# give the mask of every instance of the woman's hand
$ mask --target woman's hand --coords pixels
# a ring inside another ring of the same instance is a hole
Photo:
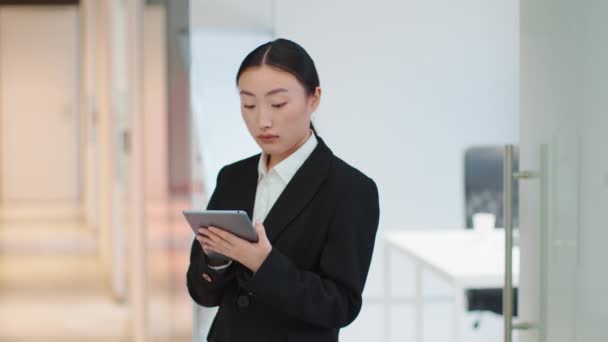
[[[196,238],[200,242],[205,253],[214,252],[220,253],[237,261],[250,270],[255,273],[267,258],[271,251],[272,247],[267,237],[263,223],[256,222],[255,227],[258,237],[258,242],[252,243],[233,234],[216,227],[200,228],[199,233]]]

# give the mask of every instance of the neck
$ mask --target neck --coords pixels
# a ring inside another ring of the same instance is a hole
[[[268,155],[268,157],[266,161],[266,168],[269,172],[271,170],[270,169],[284,160],[296,151],[303,145],[305,144],[305,143],[312,134],[313,134],[311,129],[308,134],[296,144],[294,146],[284,153],[280,155]]]

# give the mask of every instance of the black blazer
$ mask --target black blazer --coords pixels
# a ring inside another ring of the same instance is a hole
[[[187,278],[188,292],[195,302],[206,307],[220,306],[209,332],[208,342],[225,342],[261,341],[266,342],[321,342],[338,341],[339,329],[351,323],[359,313],[362,303],[362,295],[372,256],[379,219],[379,204],[377,188],[373,180],[335,156],[319,137],[319,143],[282,192],[263,223],[273,248],[267,259],[255,274],[236,262],[224,271],[215,271],[207,266],[207,260],[198,241],[193,241]],[[208,204],[208,209],[244,210],[252,217],[258,174],[257,167],[260,154],[223,167],[218,174],[217,185]]]

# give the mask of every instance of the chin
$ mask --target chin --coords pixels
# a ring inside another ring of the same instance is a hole
[[[281,155],[288,149],[283,146],[279,144],[266,144],[260,143],[262,144],[259,144],[265,155]]]
[[[269,155],[274,155],[281,154],[282,150],[282,149],[276,146],[267,146],[261,145],[262,151],[263,149],[264,154]]]

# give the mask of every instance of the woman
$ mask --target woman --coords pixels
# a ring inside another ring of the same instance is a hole
[[[273,341],[338,341],[339,329],[351,323],[360,312],[363,290],[371,260],[379,218],[379,208],[377,188],[373,180],[335,156],[316,132],[311,122],[311,115],[319,105],[321,94],[318,77],[313,61],[300,45],[285,39],[278,39],[258,47],[245,58],[237,73],[236,81],[240,93],[242,116],[250,133],[261,149],[262,153],[223,167],[218,174],[216,187],[208,204],[208,209],[245,210],[252,219],[259,237],[258,243],[251,243],[215,227],[201,227],[192,246],[186,285],[193,300],[204,307],[220,306],[207,337],[210,342]],[[228,264],[206,257],[211,252],[218,252],[234,260]]]

